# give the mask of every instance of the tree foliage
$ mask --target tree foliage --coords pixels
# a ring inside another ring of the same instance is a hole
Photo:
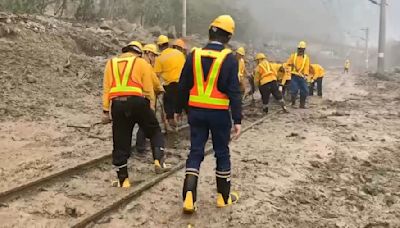
[[[53,10],[55,16],[62,17],[71,17],[78,20],[87,21],[101,19],[115,19],[124,18],[130,21],[138,22],[144,27],[158,26],[165,29],[171,26],[175,26],[179,34],[181,29],[182,19],[182,0],[0,0],[0,7],[7,10],[18,13],[33,13],[44,14],[48,8]],[[208,26],[212,19],[221,14],[232,14],[237,24],[237,33],[239,37],[247,39],[246,35],[248,30],[252,28],[252,19],[245,9],[238,9],[234,7],[235,3],[240,0],[221,0],[217,1],[213,0],[187,0],[187,15],[188,33],[198,33],[206,35]],[[70,12],[68,16],[66,12]]]
[[[13,12],[20,13],[38,13],[43,14],[45,11],[46,7],[50,4],[55,2],[56,1],[46,0],[0,0],[0,8],[5,9],[7,9]]]

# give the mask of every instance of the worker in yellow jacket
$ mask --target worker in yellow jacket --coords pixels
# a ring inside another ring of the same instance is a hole
[[[280,82],[280,87],[279,87],[282,92],[283,97],[285,97],[286,94],[290,93],[291,74],[291,65],[290,67],[287,63],[283,63],[282,66],[284,73],[282,77],[281,84]]]
[[[350,66],[351,64],[349,59],[346,59],[344,66],[344,74],[348,74],[349,72]]]
[[[151,95],[154,91],[151,72],[148,63],[141,57],[143,50],[141,43],[133,41],[122,49],[122,54],[107,61],[104,74],[103,85],[103,123],[110,122],[110,111],[112,118],[113,150],[112,155],[112,162],[117,170],[118,181],[113,182],[113,186],[127,188],[131,187],[128,175],[127,161],[131,153],[131,148],[132,132],[135,124],[139,124],[147,137],[151,138],[154,161],[156,171],[161,170],[165,167],[164,160],[164,139],[157,119],[150,106]]]
[[[150,102],[150,106],[153,111],[156,111],[157,96],[164,92],[164,88],[162,86],[153,68],[155,61],[155,59],[159,54],[157,46],[154,44],[148,44],[144,46],[143,51],[143,57],[148,63],[149,71],[151,72],[152,78],[153,89],[152,94],[151,92],[149,96]],[[136,138],[136,151],[138,155],[142,155],[145,153],[146,149],[146,139],[145,134],[142,128],[139,127],[139,130],[137,131]]]
[[[255,58],[257,65],[254,71],[255,76],[254,77],[254,84],[259,87],[259,90],[262,97],[263,107],[263,111],[267,114],[269,110],[268,106],[271,93],[274,97],[280,104],[285,113],[287,110],[282,95],[281,91],[279,89],[276,76],[277,74],[263,53],[258,53]]]
[[[315,84],[317,85],[317,92],[318,96],[322,97],[322,84],[323,78],[325,74],[325,70],[324,69],[321,65],[317,64],[311,64],[310,67],[310,75],[313,77],[312,82],[310,88],[310,96],[313,96],[314,92]]]
[[[288,79],[288,76],[290,76],[290,74],[288,74],[285,67],[286,65],[286,63],[284,64],[276,62],[277,63],[271,63],[271,66],[277,74],[276,73],[277,79],[277,81],[279,86],[279,90],[282,94],[283,97],[284,95],[284,86],[286,83]]]
[[[175,40],[175,42],[173,44],[173,48],[178,50],[182,52],[186,57],[187,53],[187,49],[186,44],[184,40],[180,38],[180,39]]]
[[[161,52],[160,56],[156,58],[154,67],[155,71],[162,80],[165,91],[163,98],[163,102],[167,120],[171,128],[177,127],[176,114],[177,110],[178,90],[178,84],[181,72],[185,62],[185,55],[180,51],[176,49],[169,47],[169,40],[167,36],[161,35],[158,39],[157,44]]]
[[[294,106],[296,102],[298,92],[300,91],[300,108],[305,108],[306,100],[309,93],[308,88],[307,79],[309,76],[310,60],[309,55],[305,54],[306,46],[306,41],[301,41],[297,48],[297,52],[292,54],[287,61],[287,64],[291,66],[291,85],[290,89],[292,106]]]
[[[282,64],[278,62],[270,62],[270,64],[273,70],[277,73],[276,75],[278,84],[280,84],[282,80],[284,73],[283,71],[282,73]]]
[[[239,47],[236,51],[236,57],[238,61],[238,74],[240,86],[240,88],[242,96],[243,97],[245,93],[245,78],[246,74],[245,61],[244,59],[245,55],[245,51],[244,47]]]

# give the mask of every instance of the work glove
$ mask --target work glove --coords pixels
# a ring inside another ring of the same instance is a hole
[[[282,92],[283,90],[283,86],[281,85],[279,85],[279,91]]]

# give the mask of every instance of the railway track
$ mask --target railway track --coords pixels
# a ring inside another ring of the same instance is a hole
[[[184,127],[176,134],[167,135],[166,142],[168,163],[173,167],[169,172],[158,175],[154,174],[150,153],[145,157],[135,157],[129,161],[131,177],[133,181],[133,187],[129,189],[120,189],[112,188],[109,181],[115,179],[115,173],[110,169],[111,165],[111,155],[101,156],[90,161],[20,186],[0,193],[0,202],[7,206],[7,211],[14,214],[17,210],[18,213],[35,214],[36,217],[41,217],[45,220],[50,220],[52,225],[58,226],[83,227],[98,220],[109,213],[119,208],[133,199],[157,183],[184,167],[187,153],[190,144],[189,139],[188,128]],[[265,119],[261,113],[251,107],[244,110],[243,132],[248,130]],[[207,150],[207,154],[212,153],[212,148],[208,145]]]

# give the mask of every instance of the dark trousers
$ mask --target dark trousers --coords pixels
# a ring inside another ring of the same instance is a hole
[[[349,73],[349,68],[344,68],[344,73],[347,74]]]
[[[165,93],[163,97],[164,110],[166,114],[166,118],[169,119],[167,120],[174,119],[174,114],[176,113],[178,98],[178,84],[177,82],[173,82],[165,86],[164,87]]]
[[[322,84],[323,78],[321,77],[317,79],[312,83],[311,84],[309,90],[310,96],[313,96],[314,94],[315,84],[317,87],[317,92],[318,96],[322,96]]]
[[[132,96],[130,97],[126,97],[114,99],[112,102],[111,111],[113,122],[112,121],[113,139],[113,150],[112,154],[113,160],[113,165],[118,166],[126,165],[130,155],[132,136],[132,132],[136,122],[144,132],[144,136],[151,139],[152,147],[164,147],[164,139],[157,119],[153,111],[151,110],[149,101],[142,97]]]
[[[300,89],[300,98],[304,100],[305,100],[307,96],[309,93],[308,85],[305,78],[297,75],[292,74],[291,80],[291,84],[290,91],[292,96],[297,97]]]
[[[146,149],[146,137],[144,131],[139,126],[139,128],[136,135],[136,151],[140,153],[144,153]]]
[[[279,87],[277,81],[272,81],[270,82],[260,86],[259,88],[262,98],[262,100],[264,107],[267,107],[269,103],[270,95],[272,94],[275,99],[279,101],[283,99],[282,94],[279,90]]]
[[[290,93],[290,86],[291,80],[287,80],[285,83],[285,85],[283,87],[282,91],[282,95],[284,96],[288,93]]]
[[[186,167],[187,171],[190,170],[198,173],[200,169],[200,166],[204,158],[205,145],[209,137],[209,133],[211,132],[212,143],[215,154],[216,162],[216,170],[221,172],[230,171],[231,167],[230,158],[229,146],[231,127],[232,127],[231,118],[229,111],[221,110],[207,110],[205,109],[189,108],[188,118],[190,127],[191,141],[190,153],[186,162]]]

